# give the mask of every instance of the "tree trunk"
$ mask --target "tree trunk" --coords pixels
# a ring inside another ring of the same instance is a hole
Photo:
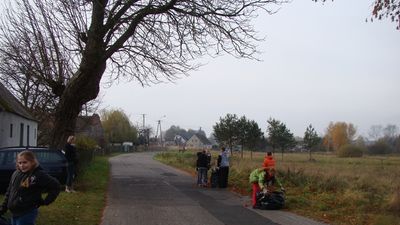
[[[61,97],[56,110],[54,125],[50,147],[57,148],[55,147],[61,148],[65,143],[68,136],[75,133],[76,120],[84,104],[96,98],[99,92],[99,86],[101,78],[106,68],[106,60],[101,56],[104,56],[104,52],[102,42],[101,40],[93,40],[91,44],[87,47],[82,59],[79,69],[67,85]]]

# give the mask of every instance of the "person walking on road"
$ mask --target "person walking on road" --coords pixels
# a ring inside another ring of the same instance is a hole
[[[60,184],[56,179],[45,173],[39,165],[39,163],[34,153],[26,150],[21,152],[17,155],[16,168],[15,172],[12,174],[8,188],[4,198],[4,201],[0,209],[0,215],[2,215],[8,210],[10,210],[12,215],[11,222],[12,225],[34,225],[36,219],[38,215],[38,208],[43,205],[48,205],[56,199],[60,191]],[[46,197],[42,199],[42,193],[47,193]]]
[[[77,156],[75,144],[75,136],[72,135],[68,137],[67,142],[64,149],[65,152],[65,156],[67,160],[67,175],[65,192],[71,193],[76,191],[73,188],[73,182],[75,175],[75,168],[78,161]]]
[[[218,157],[218,164],[219,172],[218,176],[219,180],[219,187],[221,188],[225,188],[228,186],[229,168],[229,154],[225,147],[221,147],[221,152]]]

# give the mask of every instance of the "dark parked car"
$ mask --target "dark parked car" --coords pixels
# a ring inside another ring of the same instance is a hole
[[[59,150],[51,150],[46,147],[10,147],[6,148],[0,148],[0,191],[5,192],[7,188],[12,174],[16,168],[16,157],[18,153],[24,150],[29,150],[34,152],[39,162],[41,167],[50,175],[56,178],[61,184],[65,184],[67,173],[67,161],[63,153]]]

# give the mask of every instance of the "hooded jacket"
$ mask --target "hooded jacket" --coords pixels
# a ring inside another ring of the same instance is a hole
[[[14,216],[19,216],[23,215],[28,212],[43,205],[47,205],[53,202],[57,197],[60,191],[60,184],[57,180],[46,173],[40,167],[36,167],[33,171],[27,172],[24,173],[17,169],[13,174],[10,181],[9,186],[5,195],[4,201],[1,207],[1,211],[5,212],[8,208]],[[42,193],[47,193],[47,196],[42,200]]]
[[[198,168],[207,168],[208,166],[208,159],[206,154],[202,152],[198,152],[197,155],[198,159],[197,157],[196,166]]]
[[[266,173],[264,169],[259,169],[257,168],[250,173],[249,180],[250,183],[258,183],[261,190],[262,189],[263,189],[265,181],[265,175]]]
[[[261,190],[262,189],[266,186],[273,186],[278,185],[281,189],[283,188],[282,184],[279,179],[275,176],[272,176],[263,169],[260,168],[260,169],[257,168],[250,173],[249,180],[250,183],[258,183],[258,184]]]
[[[275,166],[275,161],[273,157],[274,156],[265,156],[263,163],[263,167],[270,168],[274,168]]]

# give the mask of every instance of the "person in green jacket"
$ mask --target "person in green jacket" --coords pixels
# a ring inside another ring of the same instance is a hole
[[[282,191],[283,190],[284,190],[278,178],[276,178],[275,173],[276,173],[275,168],[271,168],[261,167],[263,168],[258,168],[254,170],[250,173],[249,180],[249,181],[252,185],[252,204],[253,208],[257,208],[257,193],[261,191],[267,192],[271,192],[275,191],[275,185],[279,185]]]

